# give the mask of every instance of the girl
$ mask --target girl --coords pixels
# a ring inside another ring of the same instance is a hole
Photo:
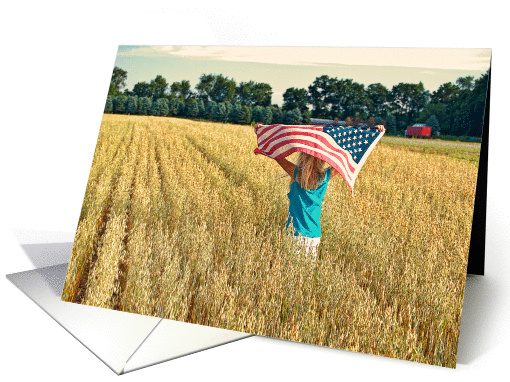
[[[329,182],[332,177],[336,176],[337,172],[320,159],[306,153],[300,152],[298,158],[296,166],[285,159],[278,159],[277,162],[290,176],[290,189],[287,195],[289,199],[289,209],[287,221],[287,228],[293,225],[297,242],[304,247],[306,256],[310,255],[313,261],[316,261],[317,252],[317,248],[320,243],[321,232],[320,219],[323,199]]]
[[[304,247],[306,256],[310,255],[313,261],[316,261],[317,252],[317,248],[320,243],[321,234],[320,219],[323,199],[330,179],[339,173],[322,160],[307,153],[299,152],[299,156],[296,165],[286,159],[276,159],[276,161],[285,171],[290,177],[290,190],[287,195],[289,199],[289,209],[287,223],[287,227],[293,226],[295,232],[294,237],[298,243]],[[379,131],[384,131],[384,126],[380,125],[377,127]],[[256,128],[262,125],[256,124]]]

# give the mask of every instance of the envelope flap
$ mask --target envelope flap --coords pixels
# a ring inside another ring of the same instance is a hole
[[[162,319],[89,306],[60,301],[61,294],[67,270],[67,263],[59,265],[7,275],[7,278],[94,354],[116,373],[120,374],[129,358]]]
[[[249,334],[194,324],[163,319],[145,340],[128,361],[123,372],[128,372],[200,351],[252,336]]]

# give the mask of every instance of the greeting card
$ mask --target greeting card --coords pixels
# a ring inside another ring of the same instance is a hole
[[[271,337],[455,368],[466,273],[483,274],[490,68],[491,49],[352,48],[148,46],[119,46],[62,296],[64,301]]]

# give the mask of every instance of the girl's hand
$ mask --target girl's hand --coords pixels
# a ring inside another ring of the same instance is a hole
[[[379,131],[384,133],[385,132],[385,128],[384,125],[377,125],[376,127],[378,130]]]

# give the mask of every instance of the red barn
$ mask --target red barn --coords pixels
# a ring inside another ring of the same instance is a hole
[[[415,124],[412,126],[408,126],[406,132],[406,136],[425,137],[431,137],[431,129],[433,128],[424,124]]]

